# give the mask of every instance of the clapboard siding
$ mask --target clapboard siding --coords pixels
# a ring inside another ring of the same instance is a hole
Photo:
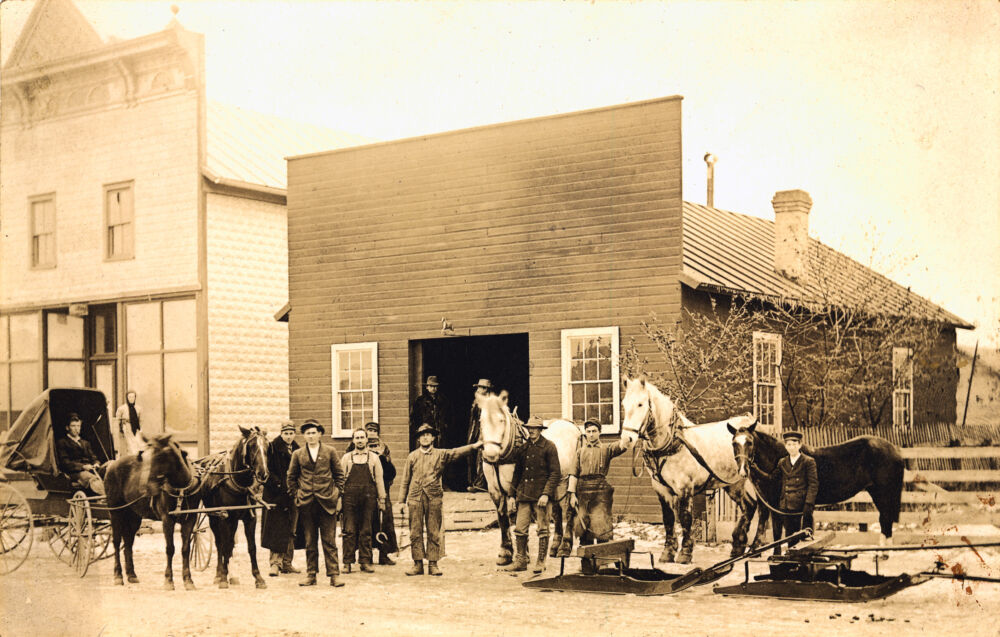
[[[441,317],[451,320],[458,336],[528,333],[531,412],[553,418],[562,414],[561,329],[618,326],[622,345],[641,334],[639,323],[654,312],[663,317],[677,316],[680,307],[681,183],[681,113],[679,97],[290,158],[288,172],[290,408],[293,419],[315,417],[328,426],[332,423],[331,344],[378,341],[379,416],[385,440],[399,458],[406,454],[410,388],[421,381],[410,377],[409,341],[441,337]],[[660,513],[646,477],[633,479],[626,462],[618,460],[612,470],[622,512],[627,491],[628,515],[656,520]],[[640,352],[651,354],[654,346],[640,341]]]

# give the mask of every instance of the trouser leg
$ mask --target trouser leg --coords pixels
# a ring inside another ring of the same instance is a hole
[[[421,495],[417,498],[412,498],[407,501],[409,516],[409,520],[411,557],[415,561],[419,561],[425,559],[424,534],[425,510],[427,499],[425,495]]]
[[[440,559],[441,549],[442,521],[443,498],[439,496],[429,499],[426,512],[427,526],[427,560],[434,563]]]
[[[372,564],[373,560],[372,519],[373,513],[375,509],[375,496],[369,495],[361,499],[358,510],[358,527],[357,531],[358,545],[358,562],[362,564]]]
[[[318,572],[318,541],[317,522],[314,510],[321,507],[314,501],[299,508],[299,520],[302,526],[305,538],[305,546],[307,565],[307,574],[315,576]]]
[[[551,502],[543,506],[539,505],[536,501],[530,505],[534,511],[536,526],[536,531],[539,538],[543,537],[548,538],[550,532]],[[527,528],[524,532],[527,533]]]
[[[354,563],[358,542],[358,533],[360,525],[361,502],[359,497],[355,494],[344,494],[342,503],[342,536],[343,564],[348,565]]]
[[[316,512],[319,523],[320,536],[323,549],[327,576],[334,576],[339,574],[338,550],[336,544],[336,516],[325,511],[321,506],[317,505]]]

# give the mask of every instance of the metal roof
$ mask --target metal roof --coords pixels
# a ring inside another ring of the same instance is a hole
[[[263,114],[210,100],[207,107],[207,156],[205,170],[212,180],[218,178],[285,190],[287,186],[285,157],[370,143],[376,140],[362,136]]]
[[[709,207],[689,202],[683,202],[683,281],[691,287],[734,294],[743,292],[807,305],[825,300],[837,305],[854,306],[874,302],[872,290],[876,290],[880,310],[903,315],[912,315],[968,329],[974,327],[969,323],[878,273],[814,239],[809,239],[810,276],[803,282],[797,282],[780,275],[774,268],[774,222],[756,217]]]

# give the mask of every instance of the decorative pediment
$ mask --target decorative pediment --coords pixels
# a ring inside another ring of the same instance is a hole
[[[35,6],[27,20],[5,66],[8,70],[29,68],[94,50],[104,45],[98,33],[71,0],[37,0]]]

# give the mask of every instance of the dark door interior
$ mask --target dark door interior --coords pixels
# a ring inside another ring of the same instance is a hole
[[[511,410],[516,407],[520,418],[525,421],[529,413],[529,365],[528,334],[505,334],[507,335],[459,337],[424,340],[416,351],[422,352],[423,378],[413,384],[422,383],[428,375],[437,375],[440,385],[439,390],[449,406],[448,426],[439,439],[438,445],[443,448],[451,448],[467,444],[470,415],[474,392],[473,386],[481,378],[490,379],[497,393],[502,389],[509,390]],[[447,467],[444,476],[445,487],[454,490],[464,490],[468,485],[467,472],[468,462],[457,461]]]

